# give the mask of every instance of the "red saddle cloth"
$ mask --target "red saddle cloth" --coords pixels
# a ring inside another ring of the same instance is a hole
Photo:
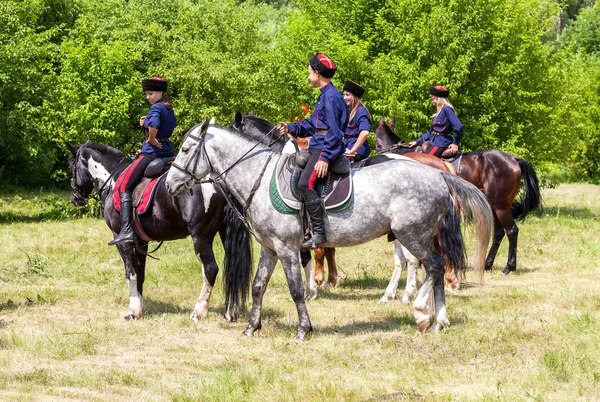
[[[167,171],[160,176],[151,180],[147,179],[143,179],[141,183],[136,188],[133,192],[137,195],[140,190],[140,186],[144,186],[139,202],[137,202],[137,197],[132,197],[134,200],[134,204],[137,215],[141,215],[147,212],[150,208],[159,182],[165,178]],[[129,177],[128,170],[134,165],[129,165],[118,178],[114,187],[113,194],[113,203],[116,210],[120,212],[121,211],[120,200],[120,195],[118,189],[124,187],[125,182]]]

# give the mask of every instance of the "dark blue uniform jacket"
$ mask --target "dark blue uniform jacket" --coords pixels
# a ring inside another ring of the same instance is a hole
[[[348,108],[341,93],[337,90],[333,84],[329,83],[325,87],[321,88],[321,92],[314,109],[309,119],[305,119],[299,122],[289,124],[288,129],[293,136],[298,137],[303,137],[312,136],[309,144],[309,148],[321,149],[322,152],[319,160],[330,163],[345,151],[343,139],[348,120]]]
[[[176,126],[176,118],[173,110],[168,110],[162,101],[152,105],[148,113],[144,122],[145,130],[147,136],[149,127],[157,128],[158,132],[156,138],[162,143],[163,149],[158,148],[151,145],[145,140],[142,146],[141,153],[144,154],[155,154],[159,157],[167,157],[173,155],[173,144],[168,139],[172,134]]]
[[[431,141],[432,146],[437,146],[441,148],[446,148],[453,143],[458,144],[459,146],[463,130],[463,125],[456,115],[454,110],[448,106],[444,106],[434,118],[430,130],[422,135],[416,141],[419,145],[426,141]]]
[[[355,114],[348,124],[346,130],[344,138],[345,146],[346,149],[351,150],[358,138],[360,132],[364,130],[370,131],[371,129],[370,117],[365,107],[359,106]],[[365,141],[356,152],[364,158],[368,157],[370,153],[370,147],[368,141]]]

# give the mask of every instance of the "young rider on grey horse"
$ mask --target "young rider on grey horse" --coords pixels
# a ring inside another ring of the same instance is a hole
[[[308,67],[308,81],[315,88],[320,88],[321,92],[310,118],[296,123],[287,124],[280,122],[277,129],[282,136],[287,133],[295,137],[303,137],[312,136],[309,146],[310,157],[300,177],[299,184],[299,189],[311,222],[314,238],[308,240],[303,244],[304,248],[315,247],[327,242],[324,221],[324,207],[320,198],[315,189],[315,182],[326,177],[329,165],[344,153],[345,148],[343,139],[348,121],[348,108],[341,93],[331,82],[337,68],[334,62],[324,54],[316,53],[310,60]]]

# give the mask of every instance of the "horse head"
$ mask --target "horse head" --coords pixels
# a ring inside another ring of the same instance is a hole
[[[251,112],[247,115],[243,115],[238,111],[235,116],[234,120],[229,127],[247,136],[268,146],[275,151],[281,152],[286,144],[288,137],[279,135],[275,124],[265,119],[256,116]]]
[[[172,164],[172,168],[168,172],[165,185],[168,191],[171,195],[177,195],[184,186],[190,188],[194,186],[199,182],[201,178],[210,173],[211,167],[210,161],[203,151],[206,134],[211,123],[207,118],[203,123],[193,126],[184,136],[180,150]]]
[[[375,132],[376,144],[376,153],[391,153],[402,154],[412,152],[414,151],[403,145],[405,144],[395,133],[393,129],[395,122],[395,118],[388,124],[382,116]]]
[[[71,201],[77,206],[82,206],[86,204],[93,189],[102,189],[106,186],[120,167],[123,167],[122,162],[130,163],[130,161],[123,153],[114,148],[109,147],[105,145],[92,142],[88,140],[85,144],[74,147],[69,144],[67,146],[71,152],[68,161],[72,177],[71,187],[72,187]]]
[[[71,185],[72,191],[70,199],[73,204],[77,206],[82,206],[86,205],[90,195],[94,188],[93,182],[88,167],[88,162],[82,155],[81,149],[87,144],[79,145],[74,147],[67,143],[67,146],[71,153],[68,159],[69,166],[72,177]]]

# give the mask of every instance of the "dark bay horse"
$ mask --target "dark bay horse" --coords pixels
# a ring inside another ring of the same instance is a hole
[[[477,186],[487,197],[493,210],[494,220],[494,232],[492,244],[485,262],[485,269],[491,269],[500,245],[506,233],[509,243],[508,258],[506,266],[501,272],[504,276],[516,270],[517,260],[517,243],[519,230],[515,220],[522,220],[532,211],[538,208],[541,202],[541,196],[536,172],[530,163],[524,159],[496,150],[481,150],[465,153],[454,162],[458,176]],[[393,132],[393,123],[388,125],[382,117],[376,130],[376,153],[391,153],[402,154],[411,153],[415,150],[409,147]],[[515,199],[521,187],[521,180],[523,180],[523,199]]]
[[[465,248],[460,226],[461,221],[456,205],[460,205],[460,214],[480,223],[478,233],[485,251],[488,243],[493,222],[490,206],[484,196],[475,186],[455,176],[412,161],[394,160],[353,171],[353,197],[346,209],[329,213],[325,223],[328,239],[324,247],[352,247],[386,235],[394,237],[424,265],[426,274],[420,291],[413,304],[413,312],[418,328],[422,331],[443,329],[450,324],[446,308],[443,275],[445,262],[449,262],[458,273],[465,270]],[[258,267],[252,287],[252,308],[245,335],[252,336],[261,326],[263,297],[277,262],[281,262],[292,298],[296,306],[299,322],[296,338],[302,340],[313,330],[305,302],[300,265],[300,251],[303,241],[302,218],[298,215],[282,214],[269,202],[270,182],[281,154],[233,129],[211,124],[207,121],[186,133],[179,153],[167,175],[165,186],[171,195],[176,195],[188,188],[197,186],[208,173],[217,174],[212,179],[221,183],[239,200],[243,200],[247,218],[252,224],[254,237],[262,245]],[[428,306],[431,295],[434,301],[434,311]],[[483,258],[475,270],[483,271]],[[432,314],[436,319],[431,325]]]
[[[152,209],[138,218],[145,233],[153,240],[162,241],[181,239],[191,235],[196,255],[202,264],[204,283],[199,297],[190,318],[195,321],[208,315],[210,297],[219,270],[212,247],[215,236],[219,232],[225,251],[224,274],[226,313],[227,320],[236,320],[246,299],[249,288],[252,262],[249,231],[227,203],[223,196],[212,184],[206,183],[192,190],[184,192],[178,197],[173,197],[166,191],[164,178],[158,182]],[[104,216],[107,224],[116,236],[120,230],[121,220],[112,200],[114,182],[131,161],[118,150],[104,145],[89,141],[76,147],[68,146],[71,152],[69,163],[73,179],[71,199],[76,206],[86,205],[93,188],[98,192],[104,205]],[[148,242],[138,239],[138,250],[132,243],[120,243],[116,245],[125,266],[125,272],[129,285],[129,295],[130,301],[126,319],[140,319],[143,313],[143,290]]]

